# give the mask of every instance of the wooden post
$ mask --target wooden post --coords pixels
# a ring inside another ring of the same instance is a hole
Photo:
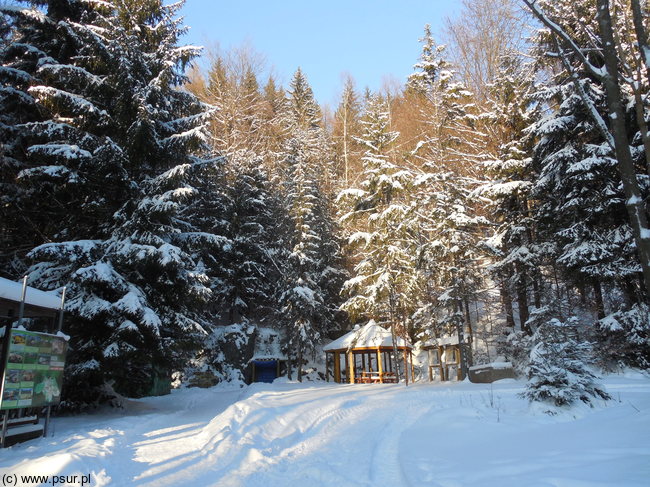
[[[414,367],[412,350],[409,350],[409,357],[411,365],[411,377],[413,383],[414,381]]]
[[[326,351],[325,354],[325,368],[326,382],[329,382],[329,365],[328,358],[329,360],[329,355]]]
[[[443,347],[439,345],[438,347],[439,359],[440,377],[440,381],[442,382],[446,380],[444,366],[442,359],[443,353]]]
[[[384,383],[383,376],[383,365],[381,349],[378,346],[377,352],[378,370],[380,379],[380,383]]]
[[[340,362],[340,353],[338,352],[334,352],[334,381],[337,383],[341,383]]]

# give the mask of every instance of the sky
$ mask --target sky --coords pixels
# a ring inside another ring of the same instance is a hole
[[[436,38],[441,38],[445,18],[459,12],[462,0],[319,0],[250,0],[243,2],[231,0],[188,0],[180,13],[184,18],[184,24],[192,29],[181,41],[188,44],[208,46],[218,45],[224,50],[248,44],[265,56],[268,64],[281,82],[286,86],[297,68],[301,67],[321,104],[335,105],[342,88],[342,73],[349,73],[355,80],[359,92],[366,86],[373,90],[379,89],[384,81],[391,79],[403,82],[418,59],[421,49],[418,39],[422,37],[424,25],[430,23]]]

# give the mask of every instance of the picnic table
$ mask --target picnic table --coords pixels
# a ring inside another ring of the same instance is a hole
[[[394,372],[386,372],[382,374],[378,372],[372,371],[362,371],[360,376],[356,376],[356,383],[397,383],[397,378]]]

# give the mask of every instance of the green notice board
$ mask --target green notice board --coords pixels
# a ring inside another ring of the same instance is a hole
[[[59,404],[60,399],[67,346],[67,341],[61,336],[11,329],[10,346],[5,371],[0,409],[10,409],[46,406]]]

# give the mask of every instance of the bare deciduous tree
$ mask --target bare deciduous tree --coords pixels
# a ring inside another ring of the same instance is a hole
[[[500,59],[503,55],[514,50],[520,50],[524,47],[526,30],[525,16],[515,0],[462,0],[463,8],[458,18],[446,20],[446,34],[451,58],[465,83],[476,95],[479,100],[485,100],[487,87],[499,73]]]

